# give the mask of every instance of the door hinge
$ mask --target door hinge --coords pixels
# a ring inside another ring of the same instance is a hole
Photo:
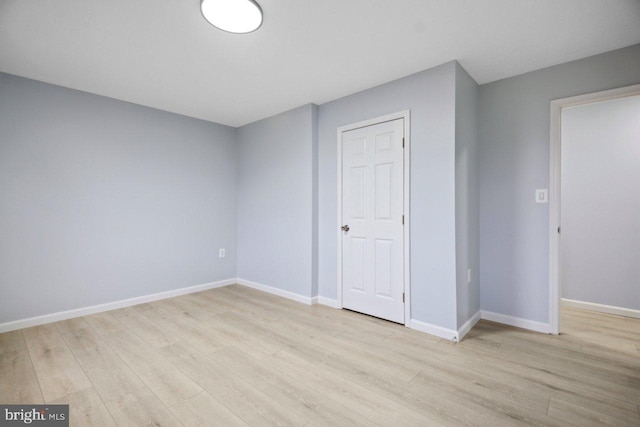
[[[558,234],[560,234],[561,230],[560,225],[557,229]]]
[[[402,300],[404,304],[405,301],[405,293],[402,294]]]
[[[402,146],[404,149],[405,145],[405,139],[403,136],[402,141]]]
[[[404,225],[405,222],[404,215],[402,215],[402,224]]]

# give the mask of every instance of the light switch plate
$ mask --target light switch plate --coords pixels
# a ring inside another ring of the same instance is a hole
[[[548,203],[548,190],[546,189],[537,189],[536,192],[536,203]]]

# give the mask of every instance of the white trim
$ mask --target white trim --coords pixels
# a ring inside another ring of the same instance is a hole
[[[626,308],[595,303],[594,303],[562,298],[561,301],[562,306],[572,307],[587,310],[610,314],[627,317],[640,319],[640,310]]]
[[[327,306],[333,308],[339,308],[338,302],[337,299],[333,299],[320,296],[318,296],[317,299],[317,304]]]
[[[64,320],[132,306],[150,302],[203,291],[235,284],[237,279],[230,279],[193,286],[127,299],[75,309],[7,322],[0,324],[0,333]]]
[[[404,216],[405,220],[404,229],[404,266],[405,288],[405,326],[409,325],[411,321],[411,248],[410,242],[411,212],[410,196],[411,194],[410,188],[411,182],[411,146],[410,123],[410,110],[406,110],[402,113],[404,120],[404,136],[405,140],[404,157]]]
[[[560,182],[561,149],[560,145],[561,133],[561,107],[552,101],[550,107],[551,120],[550,171],[549,206],[549,317],[550,333],[558,335],[560,330],[559,302],[560,294],[560,233],[557,232],[560,225],[560,191],[561,187]]]
[[[312,305],[316,303],[318,297],[309,297],[305,296],[278,288],[271,286],[251,281],[245,279],[237,278],[236,281],[237,284],[258,290],[278,296],[308,305]]]
[[[337,258],[337,298],[338,308],[343,309],[343,295],[342,290],[343,286],[342,273],[342,261],[343,257],[342,242],[342,236],[341,231],[343,211],[342,206],[342,157],[342,135],[341,128],[337,128],[337,216],[338,222],[337,227]]]
[[[560,235],[557,231],[561,223],[561,116],[563,108],[636,95],[640,95],[640,85],[635,85],[560,99],[552,100],[550,104],[550,162],[549,227],[549,332],[557,335],[560,330],[560,324],[559,307],[561,283]]]
[[[458,342],[462,340],[467,333],[474,327],[481,318],[481,313],[482,312],[478,311],[470,318],[458,329],[457,334],[458,335],[457,340]]]
[[[442,338],[456,342],[458,341],[458,332],[454,330],[445,328],[424,322],[413,319],[411,319],[409,326],[412,329]]]
[[[551,333],[550,325],[549,324],[526,319],[506,315],[482,310],[481,313],[481,319],[521,328],[543,333]]]
[[[352,130],[398,119],[403,119],[405,144],[404,153],[403,197],[404,203],[404,217],[405,221],[404,228],[404,270],[405,316],[404,323],[408,328],[412,324],[411,313],[411,281],[410,226],[410,171],[411,159],[410,110],[406,110],[339,127],[337,131],[337,189],[338,199],[337,204],[338,214],[337,235],[338,240],[337,291],[337,308],[343,308],[342,291],[342,233],[340,228],[342,223],[342,133]]]

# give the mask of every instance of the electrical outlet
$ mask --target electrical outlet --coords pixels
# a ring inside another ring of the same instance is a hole
[[[472,280],[471,277],[471,270],[469,267],[467,270],[467,282],[470,286]]]
[[[219,258],[224,258],[226,254],[225,248],[221,248],[220,250],[219,248]]]

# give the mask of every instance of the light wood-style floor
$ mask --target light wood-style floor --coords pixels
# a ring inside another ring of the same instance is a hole
[[[482,321],[458,345],[397,325],[355,313],[318,306],[310,307],[243,287],[233,286],[12,332],[0,335],[0,403],[70,403],[72,426],[144,425],[165,426],[295,425],[357,426],[368,425],[405,426],[455,425],[507,426],[528,425],[586,426],[591,425],[640,426],[640,320],[565,309],[562,336],[549,336]]]

